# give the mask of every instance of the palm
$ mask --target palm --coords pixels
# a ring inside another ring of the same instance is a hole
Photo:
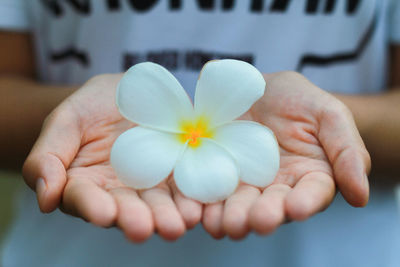
[[[319,140],[318,135],[319,124],[318,123],[318,113],[313,110],[313,100],[302,95],[303,91],[296,94],[285,92],[282,89],[278,88],[273,91],[268,93],[265,99],[255,105],[250,112],[253,120],[256,120],[271,128],[274,132],[280,146],[281,158],[280,169],[274,182],[284,184],[293,187],[299,182],[299,180],[314,173],[323,173],[329,175],[333,183],[333,171],[331,165]]]
[[[85,132],[83,139],[78,152],[67,170],[68,183],[74,179],[89,179],[97,185],[108,191],[114,188],[123,187],[123,184],[117,179],[109,161],[109,152],[113,143],[118,136],[120,134],[134,125],[121,118],[116,120],[111,118],[105,118],[104,122],[95,123],[93,127],[90,127],[90,130]]]

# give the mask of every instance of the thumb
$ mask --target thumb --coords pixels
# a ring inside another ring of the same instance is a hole
[[[340,101],[338,108],[329,108],[325,109],[320,119],[320,127],[319,138],[333,168],[334,172],[335,180],[343,196],[350,205],[357,206],[366,206],[369,196],[369,186],[367,176],[371,167],[371,162],[370,157],[360,136],[350,111]]]
[[[46,118],[40,135],[27,158],[23,166],[22,172],[25,181],[32,189],[36,191],[39,206],[42,212],[50,212],[56,209],[60,202],[66,181],[66,171],[72,161],[79,150],[81,137],[81,133],[79,125],[79,118],[77,113],[65,106],[61,105]]]

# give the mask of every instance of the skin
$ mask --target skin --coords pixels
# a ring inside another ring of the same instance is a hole
[[[329,94],[318,88],[299,74],[292,72],[283,72],[273,74],[264,75],[267,85],[267,90],[262,99],[258,101],[244,117],[266,125],[273,130],[280,146],[281,158],[281,164],[277,176],[271,185],[265,188],[258,189],[249,185],[240,185],[236,193],[230,197],[225,202],[206,206],[204,213],[211,214],[209,218],[203,217],[203,224],[212,236],[218,238],[226,234],[235,239],[242,238],[252,229],[261,234],[267,234],[272,232],[280,225],[288,220],[302,221],[328,207],[335,195],[336,185],[350,205],[361,207],[367,204],[369,187],[367,177],[370,167],[370,160],[369,155],[357,130],[351,114],[344,104]]]
[[[243,117],[265,124],[274,131],[281,148],[281,168],[273,184],[264,189],[242,184],[233,195],[224,202],[204,205],[184,197],[176,188],[171,177],[165,182],[153,189],[137,191],[126,187],[117,180],[109,164],[109,149],[117,136],[134,125],[121,118],[114,104],[115,87],[121,77],[120,73],[96,76],[71,95],[75,88],[63,87],[56,88],[48,87],[35,81],[32,47],[29,34],[18,34],[12,39],[8,38],[12,33],[2,32],[0,36],[1,40],[11,40],[7,47],[3,47],[4,42],[0,42],[0,53],[17,55],[9,60],[0,62],[0,94],[16,101],[5,101],[0,106],[0,125],[7,125],[8,132],[0,132],[1,153],[15,163],[25,155],[43,124],[40,135],[24,164],[23,173],[26,183],[36,192],[40,209],[44,212],[50,212],[58,207],[68,213],[103,227],[118,226],[131,241],[142,242],[156,232],[167,240],[175,240],[201,221],[208,232],[216,239],[227,235],[235,239],[243,238],[251,229],[263,235],[270,233],[287,220],[303,220],[328,207],[334,197],[336,185],[352,206],[366,206],[369,192],[366,175],[370,168],[370,160],[353,119],[352,113],[362,135],[366,135],[367,146],[376,149],[374,162],[395,162],[398,156],[379,150],[381,140],[373,136],[394,136],[392,124],[400,124],[396,109],[399,94],[391,95],[389,102],[387,94],[370,97],[375,106],[368,111],[382,108],[380,115],[385,114],[386,119],[379,129],[382,135],[374,135],[375,127],[371,127],[378,115],[363,116],[364,97],[333,96],[316,87],[301,75],[293,72],[266,74],[267,92]],[[400,147],[400,139],[394,138],[390,144],[393,151]],[[31,101],[34,93],[48,99],[42,102]],[[21,113],[21,100],[28,111]],[[17,139],[8,133],[19,133]],[[395,48],[393,53],[397,55],[400,48]],[[343,104],[348,104],[352,112]],[[11,120],[18,115],[19,120]]]

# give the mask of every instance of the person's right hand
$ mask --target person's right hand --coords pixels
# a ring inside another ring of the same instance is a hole
[[[104,227],[116,225],[133,241],[145,241],[156,230],[164,239],[173,240],[184,234],[186,228],[191,228],[200,221],[202,214],[202,207],[200,203],[186,198],[176,190],[171,178],[152,189],[136,191],[123,185],[117,178],[109,162],[110,149],[114,141],[121,133],[135,126],[120,115],[115,104],[115,91],[122,74],[109,74],[95,77],[90,80],[81,88],[63,102],[49,115],[44,124],[39,138],[34,146],[23,167],[23,173],[26,183],[36,191],[40,209],[44,212],[50,212],[59,207],[66,213],[79,217],[96,225]]]

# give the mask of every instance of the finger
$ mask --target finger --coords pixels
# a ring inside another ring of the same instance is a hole
[[[319,138],[323,146],[331,164],[333,167],[335,180],[341,192],[346,200],[353,206],[366,206],[369,196],[369,188],[367,176],[369,172],[371,164],[369,155],[360,136],[350,112],[344,107],[338,110],[333,110],[328,109],[324,111],[321,117],[320,126]]]
[[[217,203],[213,203],[205,205],[204,209],[202,222],[205,229],[211,236],[217,239],[219,239],[223,238],[225,234],[223,230],[222,224],[223,214],[223,202],[219,202]]]
[[[167,240],[175,240],[181,236],[185,233],[185,224],[174,202],[166,185],[162,185],[155,188],[149,189],[141,192],[140,194],[141,198],[145,201],[150,208],[152,212],[154,220],[155,227],[160,235]]]
[[[285,206],[287,214],[290,219],[301,221],[306,219],[314,214],[323,210],[331,203],[335,195],[335,184],[333,178],[328,174],[321,172],[312,172],[302,177],[292,190],[287,194]]]
[[[122,229],[125,234],[127,238],[135,242],[142,242],[146,240],[151,236],[154,231],[154,224],[151,211],[150,209],[142,199],[140,199],[135,190],[128,188],[116,188],[109,191],[116,201],[116,203],[118,208],[117,225]]]
[[[195,200],[185,197],[178,189],[173,179],[172,178],[168,180],[169,182],[169,187],[171,191],[176,205],[185,223],[187,229],[191,229],[200,222],[202,214],[202,204]]]
[[[58,109],[52,112],[52,114],[47,118],[41,133],[38,139],[23,166],[23,175],[26,182],[32,189],[37,191],[37,196],[40,209],[44,212],[50,212],[57,208],[60,202],[62,194],[66,181],[66,170],[75,156],[80,146],[80,135],[79,124],[74,114],[67,111]]]
[[[63,206],[63,210],[75,216],[81,217],[85,220],[102,227],[109,227],[115,222],[117,214],[117,206],[112,196],[92,181],[82,177],[74,178],[69,179],[64,191],[62,204]]]
[[[255,202],[251,208],[249,216],[249,223],[252,229],[253,229],[258,233],[264,235],[271,233],[280,225],[284,223],[286,218],[285,215],[285,199],[288,194],[292,189],[290,186],[283,184],[272,184],[264,190],[262,194]]]
[[[179,211],[185,223],[187,229],[191,229],[197,225],[200,222],[202,214],[202,204],[197,201],[188,198],[178,191],[177,191],[173,194],[174,196],[174,200]]]
[[[252,205],[257,198],[260,194],[260,190],[254,186],[246,185],[241,185],[233,195],[228,198],[225,202],[224,210],[223,215],[223,223],[222,221],[224,232],[227,234],[233,239],[239,239],[244,238],[248,234],[249,230],[248,219],[249,215],[249,211]]]

